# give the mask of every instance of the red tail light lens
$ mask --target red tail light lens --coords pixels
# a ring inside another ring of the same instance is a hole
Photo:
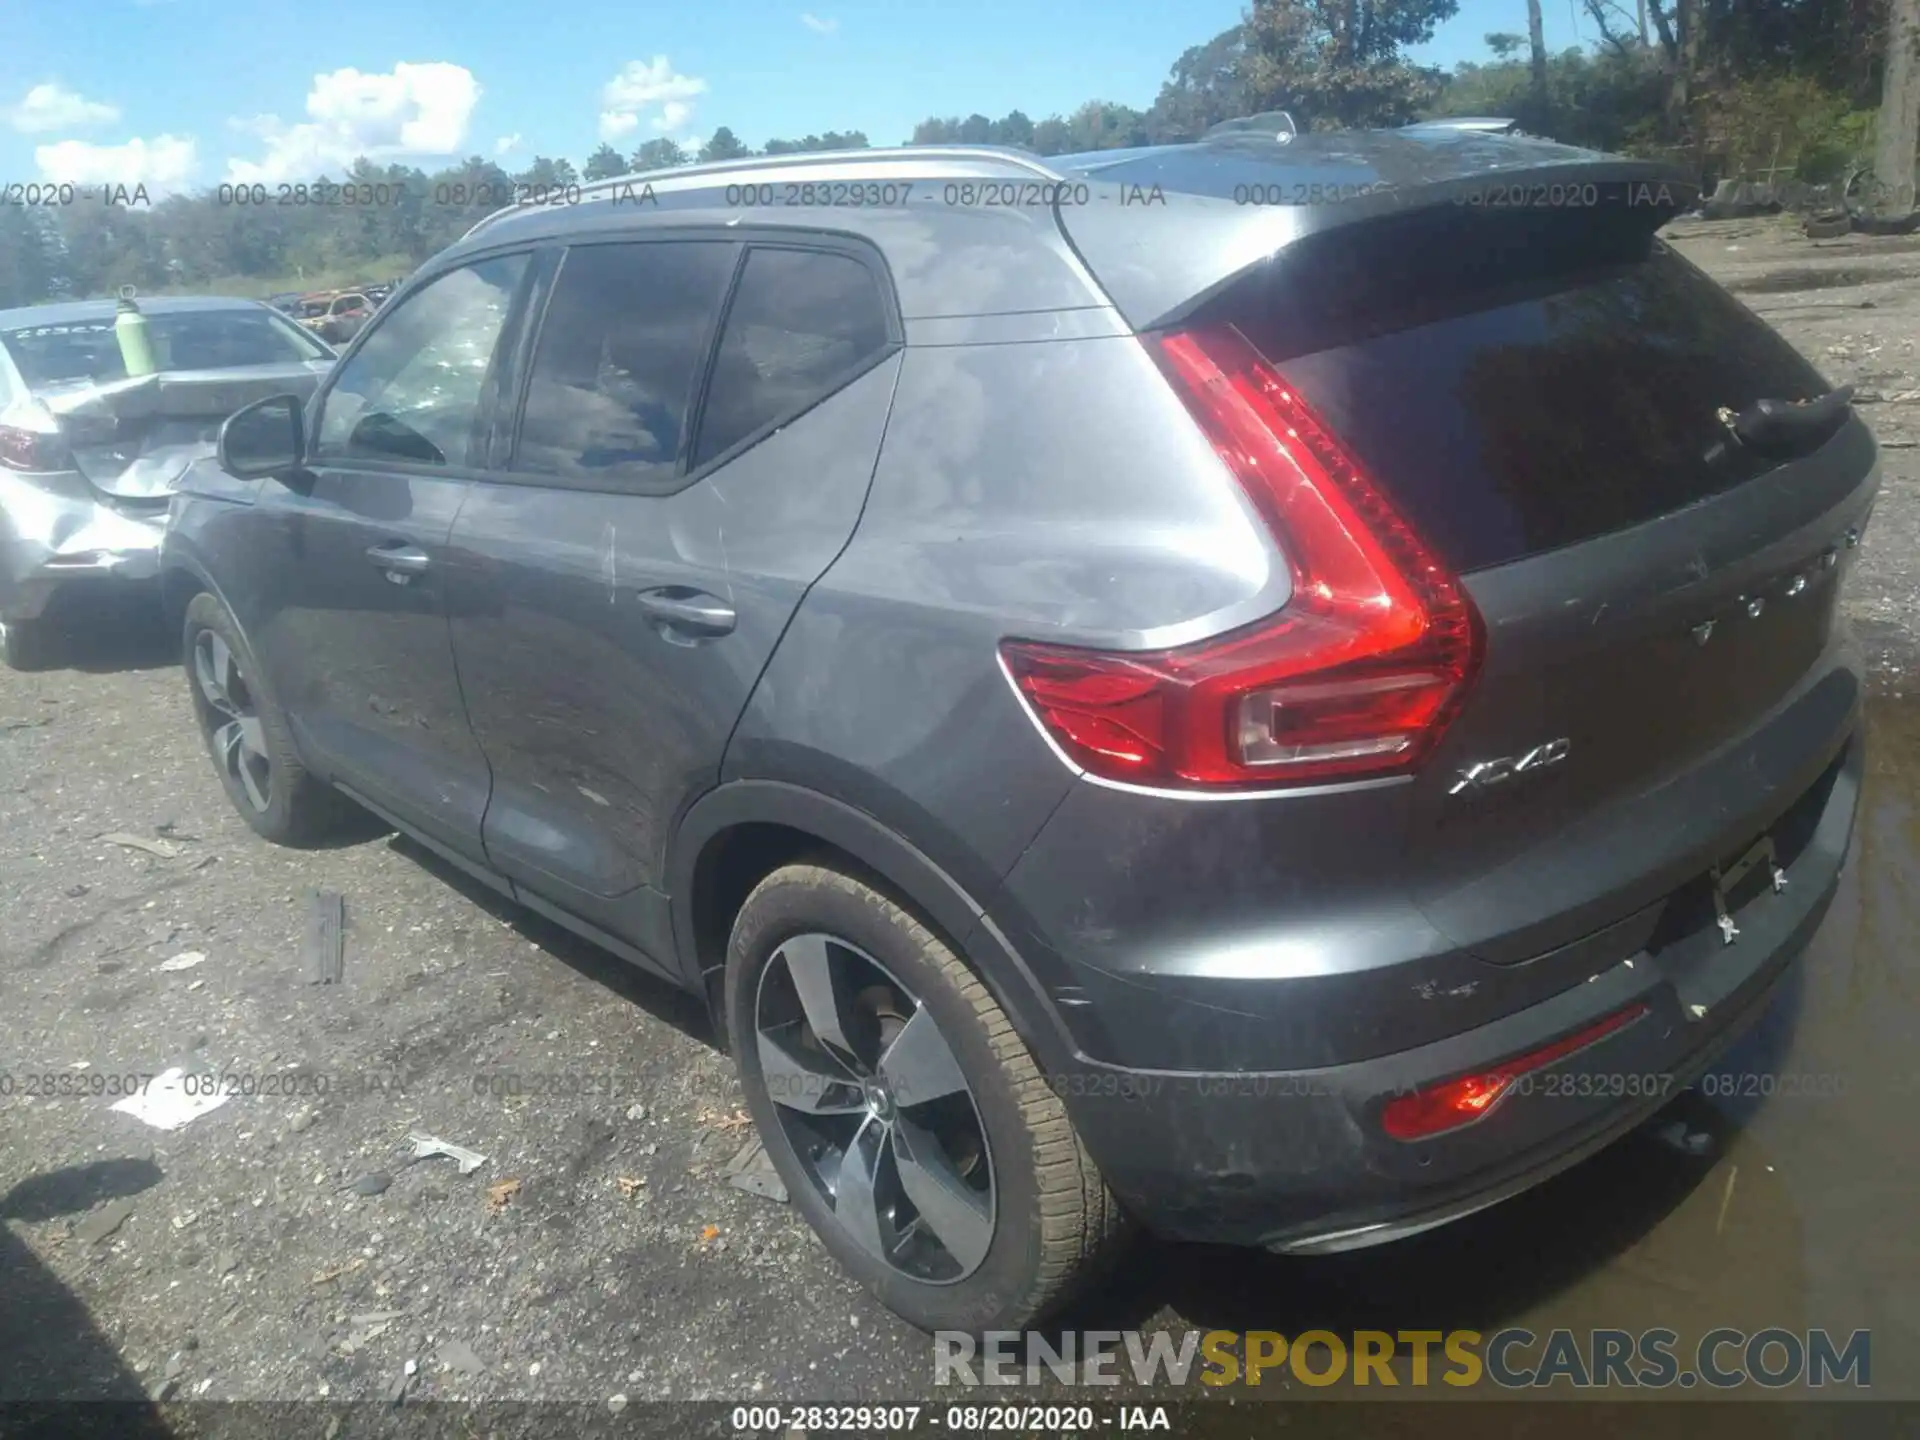
[[[1571,1055],[1620,1030],[1648,1013],[1649,1007],[1641,1002],[1553,1043],[1504,1062],[1492,1068],[1398,1096],[1389,1102],[1381,1114],[1381,1125],[1389,1136],[1404,1141],[1420,1140],[1466,1126],[1494,1110],[1520,1077]]]
[[[1281,612],[1260,624],[1195,646],[1152,653],[1104,652],[1010,640],[1001,647],[1008,669],[1039,720],[1076,764],[1106,778],[1177,787],[1268,786],[1405,773],[1423,761],[1452,718],[1479,663],[1480,623],[1457,580],[1428,550],[1310,409],[1236,330],[1220,327],[1169,334],[1149,341],[1150,351],[1277,539],[1292,567],[1293,596]]]
[[[51,472],[71,468],[71,457],[62,435],[15,426],[0,424],[0,466],[22,472]]]

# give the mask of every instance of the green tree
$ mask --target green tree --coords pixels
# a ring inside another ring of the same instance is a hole
[[[32,304],[45,297],[51,289],[52,267],[43,238],[28,207],[0,205],[0,308]]]
[[[769,155],[822,152],[849,149],[869,148],[869,141],[864,132],[856,131],[845,132],[829,131],[822,134],[810,134],[799,140],[772,139],[767,142],[762,153]]]
[[[1031,148],[1035,129],[1032,119],[1016,108],[1000,119],[991,123],[989,139],[990,143],[1021,148]]]
[[[602,142],[588,158],[582,169],[582,176],[585,181],[590,182],[615,178],[630,172],[626,160],[610,145]]]
[[[562,188],[579,183],[580,176],[568,160],[536,157],[526,169],[513,177],[515,184],[533,187]]]
[[[1147,129],[1153,144],[1195,140],[1214,124],[1250,113],[1246,99],[1246,74],[1247,58],[1243,27],[1236,24],[1202,45],[1190,47],[1178,58],[1147,116]]]
[[[720,126],[701,149],[698,158],[702,163],[746,158],[755,153],[727,127]]]
[[[942,118],[934,117],[917,123],[909,143],[915,145],[944,144],[958,143],[960,122],[958,118]]]
[[[1407,62],[1401,51],[1430,41],[1437,25],[1455,15],[1459,0],[1253,0],[1245,25],[1247,52],[1248,111],[1287,109],[1304,128],[1346,128],[1407,123],[1437,94],[1443,79],[1439,71]]]
[[[682,147],[670,138],[661,137],[649,140],[641,144],[631,158],[629,169],[634,172],[642,172],[679,167],[689,163],[690,159]]]
[[[1073,149],[1073,136],[1066,121],[1057,116],[1052,116],[1037,123],[1034,128],[1033,147],[1036,153],[1046,156],[1066,153]]]
[[[1080,152],[1133,147],[1148,144],[1145,114],[1126,106],[1104,101],[1089,101],[1077,109],[1067,120],[1070,151]]]

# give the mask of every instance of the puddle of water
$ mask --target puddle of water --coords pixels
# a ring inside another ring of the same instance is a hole
[[[1716,1137],[1712,1154],[1695,1159],[1639,1136],[1563,1177],[1560,1196],[1542,1196],[1525,1222],[1550,1246],[1556,1228],[1616,1226],[1621,1245],[1594,1267],[1528,1305],[1514,1321],[1543,1332],[1553,1326],[1675,1329],[1690,1338],[1722,1325],[1746,1330],[1827,1328],[1842,1342],[1856,1327],[1871,1330],[1874,1394],[1920,1395],[1920,1136],[1913,1112],[1920,1047],[1920,806],[1920,700],[1885,697],[1868,702],[1869,757],[1853,851],[1832,909],[1779,999],[1705,1084],[1667,1112]],[[1482,1217],[1491,1236],[1506,1228],[1496,1210]]]

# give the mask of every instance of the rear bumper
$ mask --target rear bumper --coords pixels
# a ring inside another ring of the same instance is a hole
[[[1779,893],[1751,880],[1734,893],[1737,943],[1723,942],[1705,876],[1668,896],[1653,931],[1609,927],[1624,948],[1609,958],[1595,953],[1592,978],[1488,1024],[1415,1048],[1347,1064],[1279,1072],[1194,1073],[1089,1065],[1056,1081],[1083,1137],[1116,1193],[1149,1227],[1170,1237],[1264,1246],[1293,1253],[1323,1253],[1381,1243],[1460,1218],[1537,1184],[1629,1131],[1687,1087],[1750,1027],[1818,928],[1836,891],[1854,826],[1865,747],[1857,732],[1775,827],[1787,858],[1788,888]],[[1386,1136],[1378,1115],[1392,1095],[1480,1069],[1554,1041],[1634,1004],[1649,1007],[1642,1018],[1530,1077],[1478,1121],[1444,1135],[1409,1144]]]
[[[93,497],[42,487],[0,472],[0,618],[17,621],[39,618],[55,590],[74,583],[150,580],[158,575],[160,547],[165,528],[165,511],[152,514],[123,512]]]

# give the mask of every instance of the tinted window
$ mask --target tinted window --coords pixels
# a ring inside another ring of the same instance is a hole
[[[768,424],[796,416],[846,382],[854,371],[888,346],[887,314],[874,273],[855,259],[841,254],[773,249],[753,249],[729,310],[706,403],[695,465],[702,464]]]
[[[1584,209],[1546,217],[1449,215],[1444,224],[1377,255],[1354,235],[1291,270],[1278,264],[1262,289],[1228,297],[1229,315],[1303,393],[1445,560],[1463,570],[1493,565],[1643,523],[1751,479],[1769,463],[1731,445],[1716,415],[1721,406],[1742,410],[1759,398],[1806,399],[1826,388],[1815,370],[1752,313],[1666,247],[1605,227]]]
[[[329,458],[384,458],[439,465],[471,464],[486,375],[527,260],[526,255],[496,257],[443,275],[384,315],[357,353],[343,364],[336,384],[325,399],[316,451]]]
[[[271,311],[249,307],[146,314],[146,325],[157,363],[164,370],[218,369],[325,358],[325,351]],[[24,327],[0,335],[30,387],[77,381],[103,382],[124,379],[127,374],[111,315],[84,321]]]
[[[568,252],[541,325],[513,469],[589,482],[656,486],[674,475],[684,450],[687,419],[737,250],[730,242],[669,242],[578,247]]]

